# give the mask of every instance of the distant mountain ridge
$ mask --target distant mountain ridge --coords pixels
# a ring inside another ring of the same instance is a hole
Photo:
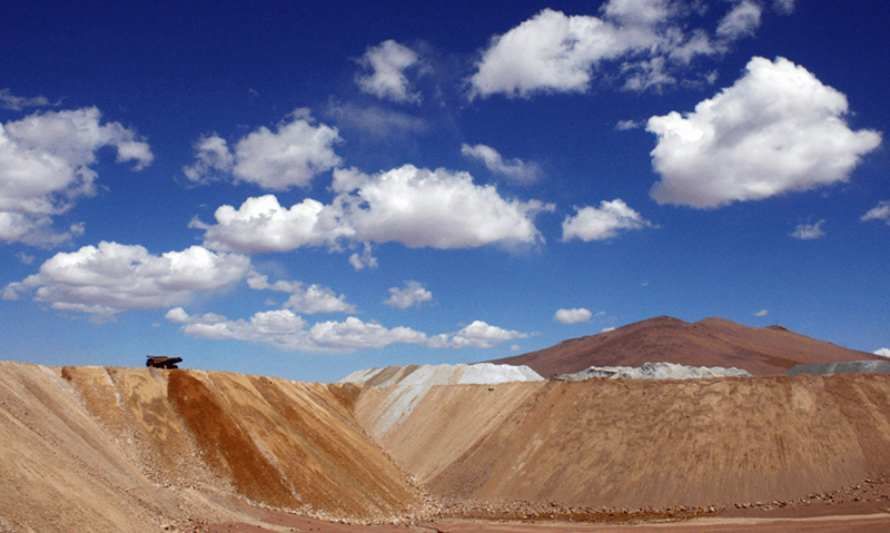
[[[799,334],[778,325],[757,328],[745,326],[725,319],[713,317],[690,323],[670,316],[659,316],[594,335],[570,339],[542,350],[490,361],[499,364],[526,365],[545,377],[579,371],[592,366],[639,366],[646,362],[664,362],[698,366],[734,367],[746,370],[755,375],[779,375],[798,364],[875,360],[882,359],[874,354],[854,350]]]

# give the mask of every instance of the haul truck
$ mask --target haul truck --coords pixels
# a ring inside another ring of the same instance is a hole
[[[166,369],[174,369],[178,368],[178,363],[181,363],[183,359],[177,356],[148,355],[146,361],[146,367]]]

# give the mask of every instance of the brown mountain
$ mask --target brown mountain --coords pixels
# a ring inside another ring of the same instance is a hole
[[[781,326],[754,328],[718,318],[710,318],[691,323],[672,317],[662,316],[630,324],[608,332],[567,340],[546,349],[492,361],[498,363],[529,366],[545,377],[582,370],[591,366],[638,366],[645,362],[666,362],[700,366],[741,367],[755,375],[770,375],[781,374],[796,364],[878,359],[875,355],[850,349],[795,333]]]

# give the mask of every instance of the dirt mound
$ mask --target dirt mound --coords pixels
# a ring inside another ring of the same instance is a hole
[[[362,384],[367,388],[377,389],[367,394],[359,405],[357,413],[370,433],[379,438],[409,415],[434,386],[462,384],[482,384],[489,385],[501,383],[539,381],[544,380],[541,376],[526,366],[498,365],[487,363],[474,364],[476,365],[454,364],[390,367],[357,371],[345,377],[340,382]]]
[[[657,361],[695,366],[737,367],[756,375],[780,375],[793,366],[804,363],[820,363],[880,359],[872,354],[852,350],[797,334],[779,326],[752,328],[718,318],[711,318],[692,323],[669,317],[656,317],[596,335],[571,339],[537,352],[491,361],[500,364],[527,365],[545,377],[580,371],[591,366],[639,366],[646,362]]]
[[[480,385],[433,386],[409,414],[397,424],[383,430],[378,423],[379,417],[377,411],[389,395],[387,389],[370,389],[363,391],[356,408],[356,418],[373,434],[377,434],[382,445],[405,470],[413,475],[422,483],[426,483],[468,451],[482,436],[496,429],[519,406],[531,395],[545,385],[544,381],[524,383],[511,383],[492,386]]]
[[[880,511],[890,503],[890,375],[846,375],[655,381],[636,380],[544,381],[448,385],[456,379],[499,379],[517,372],[531,379],[534,375],[517,368],[441,369],[386,369],[361,375],[363,386],[314,384],[218,372],[88,367],[53,368],[0,361],[0,531],[157,531],[165,526],[204,531],[229,523],[238,531],[260,531],[259,527],[327,527],[309,518],[342,517],[363,521],[386,520],[475,519],[617,521],[684,519],[713,515],[728,509],[756,513],[775,508],[804,513],[796,504],[845,505],[859,513]],[[411,387],[412,400],[393,423],[382,424],[402,386]]]
[[[56,369],[41,366],[0,362],[0,515],[10,529],[109,531],[158,530],[162,524],[200,517],[217,521],[245,520],[243,513],[231,511],[226,499],[236,496],[261,504],[312,514],[358,518],[390,517],[411,509],[420,499],[405,475],[364,432],[349,410],[357,395],[357,388],[347,385],[321,385],[225,373],[87,367]]]
[[[381,440],[396,460],[438,497],[473,502],[477,505],[521,501],[533,506],[584,506],[622,508],[665,508],[681,506],[730,506],[737,502],[795,501],[812,493],[828,492],[860,483],[871,475],[890,471],[890,376],[859,376],[729,379],[681,381],[618,381],[521,383],[493,386],[435,386],[402,423],[390,429]]]

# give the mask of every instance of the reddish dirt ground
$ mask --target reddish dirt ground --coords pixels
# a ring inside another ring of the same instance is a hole
[[[493,361],[502,364],[527,365],[545,377],[580,371],[591,366],[638,366],[646,362],[666,362],[698,366],[738,367],[756,375],[783,375],[788,368],[800,363],[818,363],[880,359],[873,354],[853,350],[798,334],[779,326],[752,328],[719,318],[709,318],[692,324],[672,317],[658,317],[627,325],[609,332],[567,340],[543,350]]]

